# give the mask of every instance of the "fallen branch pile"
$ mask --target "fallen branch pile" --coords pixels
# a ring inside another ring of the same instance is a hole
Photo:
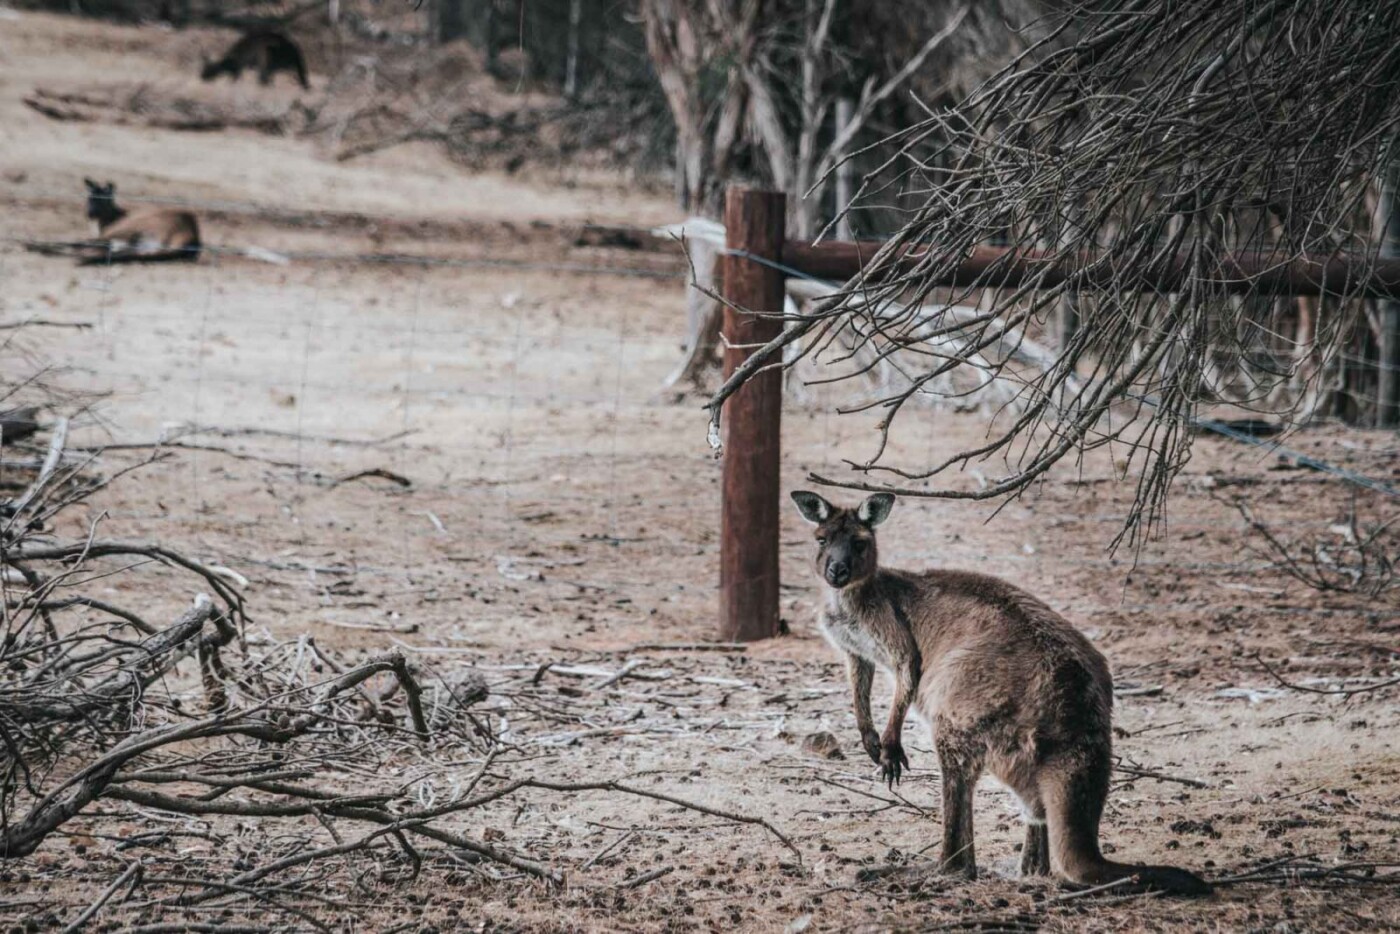
[[[69,422],[59,418],[40,447],[0,446],[0,477],[22,475],[26,483],[0,489],[0,838],[0,860],[52,866],[56,841],[67,839],[79,854],[91,888],[84,903],[54,912],[50,921],[76,929],[119,903],[139,923],[196,924],[203,913],[233,905],[315,928],[351,907],[368,883],[394,884],[433,866],[491,881],[520,876],[559,886],[565,878],[548,853],[538,858],[468,825],[500,802],[529,795],[623,795],[767,830],[802,860],[790,840],[765,820],[614,780],[560,781],[519,771],[532,757],[508,742],[473,708],[490,695],[484,676],[472,669],[437,671],[395,651],[354,660],[337,658],[307,637],[281,642],[249,618],[242,575],[161,545],[100,538],[100,522],[76,525],[73,509],[113,480],[95,474],[93,457],[68,447]]]
[[[243,128],[276,135],[292,134],[304,130],[312,115],[298,100],[286,105],[240,102],[236,105],[226,105],[162,91],[144,83],[132,85],[103,86],[67,92],[38,86],[22,100],[27,106],[46,117],[63,122],[104,122],[119,125],[139,125],[193,132],[209,132],[232,128]]]

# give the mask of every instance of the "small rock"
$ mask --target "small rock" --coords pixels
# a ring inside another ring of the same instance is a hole
[[[846,758],[835,736],[828,732],[823,731],[806,736],[801,743],[803,751],[814,756],[831,760],[841,760]]]
[[[799,934],[809,929],[812,923],[813,917],[811,913],[806,913],[796,918],[786,926],[786,934]]]

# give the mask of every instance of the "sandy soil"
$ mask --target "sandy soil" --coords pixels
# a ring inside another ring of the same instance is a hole
[[[536,758],[523,767],[561,778],[643,776],[658,789],[772,819],[802,850],[803,864],[764,833],[606,796],[510,803],[467,826],[571,872],[566,891],[464,875],[382,887],[324,917],[338,929],[639,930],[914,929],[991,918],[1054,930],[1362,930],[1400,927],[1400,896],[1392,886],[1235,885],[1196,903],[1143,897],[1055,902],[1059,889],[1015,878],[1020,831],[1008,796],[986,784],[978,796],[979,883],[929,876],[859,883],[855,872],[927,852],[939,839],[938,778],[927,733],[912,719],[905,736],[915,771],[892,798],[860,756],[839,664],[813,630],[818,591],[809,571],[810,533],[784,512],[784,613],[792,635],[739,653],[635,650],[636,644],[714,639],[719,467],[708,452],[700,400],[659,391],[677,353],[684,310],[676,259],[573,246],[569,231],[586,221],[643,225],[674,217],[667,205],[616,185],[465,175],[426,149],[404,147],[349,166],[322,161],[309,143],[238,133],[198,135],[45,120],[18,101],[33,84],[91,83],[136,67],[159,82],[191,80],[160,52],[168,33],[0,13],[0,192],[10,237],[80,237],[82,175],[113,177],[123,195],[206,202],[210,242],[342,255],[373,249],[517,264],[405,265],[299,259],[286,267],[215,256],[192,267],[81,269],[6,245],[0,255],[0,318],[91,323],[89,330],[32,329],[23,340],[35,356],[64,362],[66,384],[108,395],[74,442],[152,442],[179,424],[254,432],[189,438],[225,450],[184,451],[111,489],[97,504],[108,536],[159,540],[244,573],[257,626],[345,651],[403,645],[432,664],[499,666],[575,660],[614,666],[630,656],[671,677],[572,697],[566,678],[545,677],[574,726],[487,707]],[[1268,566],[1225,495],[1247,494],[1262,514],[1299,532],[1326,530],[1352,503],[1374,515],[1384,501],[1237,444],[1204,438],[1180,483],[1166,533],[1136,556],[1105,552],[1132,497],[1103,461],[1063,470],[989,520],[988,506],[935,500],[900,503],[880,542],[889,564],[962,566],[1004,576],[1040,595],[1093,636],[1127,688],[1117,714],[1122,762],[1166,779],[1119,774],[1104,833],[1119,857],[1187,865],[1218,879],[1300,853],[1333,862],[1400,862],[1400,709],[1394,689],[1347,699],[1279,690],[1254,656],[1285,662],[1292,679],[1379,677],[1395,670],[1400,621],[1393,605],[1309,591]],[[18,925],[84,904],[118,857],[99,845],[77,862],[58,838],[0,880],[0,916]],[[830,415],[821,394],[784,413],[784,489],[869,450],[869,422]],[[1292,447],[1383,479],[1400,475],[1395,437],[1320,427],[1291,438]],[[901,441],[909,455],[949,452],[985,430],[977,415],[923,414],[921,437]],[[163,573],[145,571],[115,579],[122,597],[169,615],[188,598]],[[803,753],[799,739],[819,729],[836,733],[848,758],[822,761]],[[407,491],[374,479],[330,486],[323,480],[378,466],[412,478]],[[631,842],[585,871],[581,864],[632,827]],[[675,871],[634,891],[614,884],[666,866]],[[611,265],[608,275],[536,267],[537,263]],[[159,846],[142,855],[159,865],[192,857]]]

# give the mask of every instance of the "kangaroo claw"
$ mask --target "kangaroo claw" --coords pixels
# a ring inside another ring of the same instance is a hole
[[[900,782],[903,771],[910,768],[908,757],[899,740],[883,742],[879,762],[882,772],[882,777],[890,789]]]

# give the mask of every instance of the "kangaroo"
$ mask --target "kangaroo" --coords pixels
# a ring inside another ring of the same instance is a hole
[[[101,252],[84,255],[80,260],[81,264],[117,262],[149,262],[179,260],[196,261],[202,251],[197,220],[191,212],[169,209],[155,209],[129,212],[116,204],[114,183],[100,184],[90,179],[84,179],[88,194],[87,216],[96,226],[96,235],[103,243]]]
[[[964,571],[934,570],[914,573],[880,567],[874,529],[889,516],[896,498],[889,494],[872,494],[855,509],[840,508],[808,490],[791,493],[803,518],[816,525],[815,571],[828,590],[821,622],[822,634],[845,656],[863,748],[893,786],[910,763],[900,741],[906,714],[913,705],[930,724],[942,777],[943,834],[940,861],[944,870],[976,878],[972,820],[974,788],[986,768],[1019,798],[1028,825],[1020,863],[1023,876],[1056,874],[1072,883],[1092,886],[1131,878],[1133,888],[1185,895],[1206,895],[1211,887],[1197,875],[1180,868],[1117,863],[1104,858],[1099,847],[1099,826],[1110,783],[1112,682],[1107,661],[1088,639],[1046,604],[1001,579]],[[876,665],[891,674],[896,687],[884,733],[875,733],[869,699]]]
[[[276,71],[291,71],[304,89],[310,89],[304,58],[298,46],[284,34],[272,31],[259,31],[245,34],[232,45],[222,58],[216,61],[204,60],[201,75],[203,80],[210,81],[227,72],[236,82],[245,68],[257,70],[259,81],[262,85],[270,85]]]

